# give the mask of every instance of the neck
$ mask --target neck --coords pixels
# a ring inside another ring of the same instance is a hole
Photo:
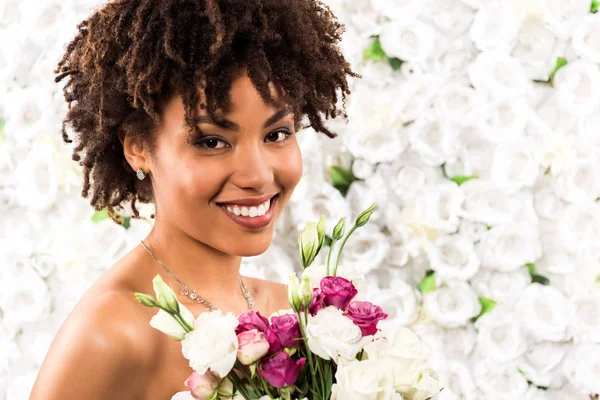
[[[169,270],[176,277],[191,290],[195,289],[196,293],[206,299],[218,308],[227,307],[245,301],[240,288],[240,272],[241,257],[221,252],[176,229],[170,229],[156,220],[153,229],[143,241],[150,250]],[[156,272],[160,274],[166,282],[170,283],[181,302],[186,303],[186,298],[182,295],[183,287],[174,279],[142,248],[142,250],[153,264]]]

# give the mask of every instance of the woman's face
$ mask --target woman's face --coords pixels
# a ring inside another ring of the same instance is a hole
[[[193,134],[184,123],[184,111],[182,99],[178,95],[165,104],[162,113],[162,124],[157,131],[155,150],[149,162],[157,214],[157,223],[167,223],[195,239],[219,251],[240,256],[250,256],[263,253],[271,243],[275,223],[288,201],[302,174],[302,161],[295,134],[293,115],[285,110],[273,108],[265,103],[246,75],[242,75],[233,81],[230,92],[231,108],[227,114],[217,113],[222,123],[212,122],[204,109],[199,112],[198,125],[204,136]],[[273,86],[272,93],[277,96]]]

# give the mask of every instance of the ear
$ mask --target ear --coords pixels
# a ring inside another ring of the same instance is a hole
[[[120,141],[123,147],[125,158],[134,171],[136,171],[140,168],[146,173],[148,173],[150,164],[149,161],[149,151],[139,138],[136,138],[132,135],[128,135],[121,130],[118,135]]]

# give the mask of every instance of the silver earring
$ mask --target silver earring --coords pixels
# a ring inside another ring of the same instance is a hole
[[[142,169],[141,168],[137,168],[139,169],[136,172],[137,178],[140,180],[144,180],[144,179],[146,175]]]

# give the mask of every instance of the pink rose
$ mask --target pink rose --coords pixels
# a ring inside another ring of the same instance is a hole
[[[280,316],[273,316],[271,319],[272,328],[279,340],[279,341],[284,348],[292,348],[299,344],[302,338],[298,321],[297,315],[293,314],[285,314]]]
[[[357,301],[349,304],[344,315],[348,316],[361,330],[362,336],[374,335],[377,331],[377,325],[380,320],[386,319],[388,315],[383,312],[382,308],[367,301]]]
[[[239,334],[241,332],[256,329],[261,332],[265,332],[269,325],[269,321],[258,312],[251,310],[247,310],[238,317],[239,323],[236,329],[236,334]]]
[[[218,377],[210,372],[207,371],[206,373],[202,375],[194,372],[185,380],[185,384],[189,389],[191,394],[194,399],[205,400],[209,398],[214,392],[218,387],[220,381]]]
[[[270,345],[263,332],[261,332],[256,329],[246,331],[242,332],[237,335],[239,344],[237,355],[238,360],[244,365],[248,365],[252,364],[268,353]]]
[[[321,292],[324,294],[324,304],[327,306],[334,306],[342,310],[345,310],[349,303],[357,295],[357,290],[351,282],[343,277],[335,276],[326,276],[321,280],[320,285]]]
[[[258,371],[258,374],[264,378],[267,382],[276,388],[281,388],[294,385],[306,361],[306,358],[301,358],[295,362],[286,352],[282,351],[274,356],[261,362],[261,367]]]
[[[313,296],[311,302],[309,306],[308,311],[312,316],[316,315],[319,310],[323,307],[323,303],[325,298],[324,294],[317,289],[315,287],[313,290]]]

